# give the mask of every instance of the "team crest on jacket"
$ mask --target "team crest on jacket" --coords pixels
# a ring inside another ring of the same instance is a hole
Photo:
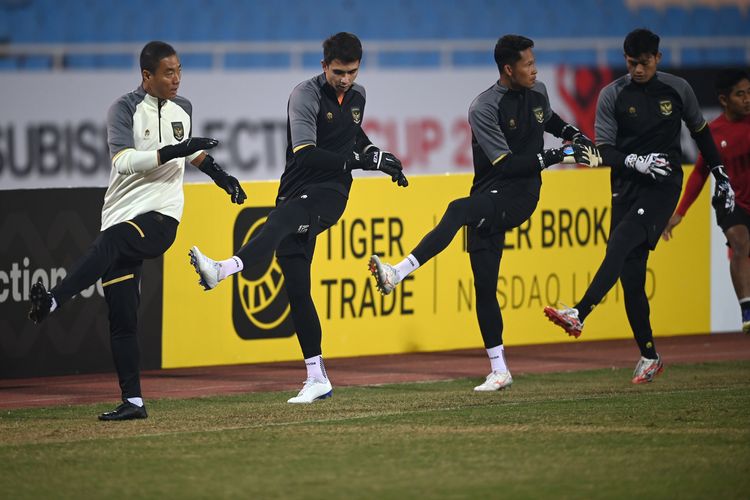
[[[184,137],[184,128],[182,122],[171,122],[172,126],[174,138],[178,141],[182,141]]]
[[[351,108],[352,117],[355,124],[359,124],[361,121],[361,109],[358,107],[355,107]]]
[[[672,114],[672,104],[670,100],[663,100],[659,102],[660,110],[661,114],[665,116],[668,116]]]
[[[536,119],[539,123],[543,123],[544,119],[544,112],[542,107],[537,107],[532,110],[534,114]]]
[[[517,123],[515,119],[514,118],[510,118],[508,122],[508,125],[511,130],[515,130],[517,127]]]

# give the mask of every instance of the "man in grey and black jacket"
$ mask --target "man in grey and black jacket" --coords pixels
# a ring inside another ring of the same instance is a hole
[[[564,121],[551,109],[545,85],[538,81],[532,39],[517,35],[505,35],[498,40],[494,53],[500,80],[474,99],[469,110],[475,175],[469,196],[452,201],[438,225],[426,235],[408,256],[395,266],[381,262],[376,254],[370,258],[370,269],[382,294],[388,294],[406,277],[446,248],[461,227],[467,226],[469,256],[475,285],[477,319],[490,362],[491,370],[485,381],[473,390],[480,392],[498,391],[509,387],[513,380],[506,363],[503,342],[503,320],[496,293],[499,269],[503,251],[506,231],[522,224],[532,216],[539,199],[542,170],[556,163],[583,163],[593,167],[598,165],[598,154],[590,141],[574,126]],[[561,148],[543,149],[545,132],[573,143]]]
[[[393,154],[380,150],[372,144],[362,129],[366,96],[364,87],[355,83],[362,55],[360,39],[350,33],[338,33],[324,41],[323,73],[299,84],[292,92],[288,104],[286,167],[281,179],[275,208],[270,213],[262,229],[230,259],[215,261],[203,255],[196,246],[190,250],[191,263],[200,277],[200,284],[207,290],[212,289],[229,276],[240,272],[251,264],[271,259],[274,251],[283,274],[293,322],[306,364],[307,378],[298,396],[288,399],[288,403],[311,403],[331,396],[332,388],[323,363],[321,344],[322,329],[311,295],[310,270],[317,236],[337,223],[346,207],[354,169],[378,170],[388,175],[401,187],[408,184],[400,162]]]
[[[682,154],[680,140],[681,123],[685,123],[716,179],[715,203],[721,203],[730,213],[734,207],[734,195],[706,121],[703,117],[693,91],[686,81],[673,75],[656,71],[661,58],[658,35],[644,29],[637,29],[628,34],[624,42],[624,55],[629,74],[614,81],[602,90],[598,100],[595,126],[597,143],[605,165],[611,166],[612,215],[606,255],[593,280],[580,301],[573,308],[557,309],[548,306],[544,311],[548,318],[575,338],[581,334],[584,320],[620,278],[622,284],[626,311],[641,357],[636,366],[632,379],[635,384],[650,382],[663,370],[663,363],[655,348],[650,322],[650,308],[645,290],[646,266],[649,254],[655,247],[677,204],[682,186]]]

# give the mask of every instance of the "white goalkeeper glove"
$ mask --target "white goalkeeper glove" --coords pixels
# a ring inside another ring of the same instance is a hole
[[[668,155],[661,153],[652,153],[645,155],[630,154],[625,159],[625,166],[635,170],[656,180],[661,180],[669,176],[672,171],[669,161]]]

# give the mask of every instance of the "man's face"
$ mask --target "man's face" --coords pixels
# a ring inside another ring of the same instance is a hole
[[[720,102],[725,107],[728,114],[732,117],[738,119],[750,115],[750,80],[746,79],[741,79],[736,85],[732,87],[731,91],[728,96],[720,96]]]
[[[661,53],[654,54],[644,53],[637,57],[632,57],[625,54],[625,59],[628,71],[631,77],[631,79],[637,83],[646,83],[654,76],[657,70],[657,67],[661,59]]]
[[[522,58],[512,65],[507,65],[503,68],[509,80],[512,88],[531,88],[535,84],[537,72],[534,55],[532,49],[528,48],[520,52]]]
[[[322,67],[327,81],[336,91],[340,95],[348,91],[351,87],[357,76],[360,65],[360,61],[356,61],[348,63],[344,63],[338,59],[334,59],[327,65],[323,60]]]
[[[143,71],[144,87],[149,94],[161,99],[173,99],[177,94],[181,78],[181,65],[177,54],[161,59],[158,66],[153,74],[146,70]]]

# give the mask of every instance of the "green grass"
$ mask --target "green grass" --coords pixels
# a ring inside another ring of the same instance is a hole
[[[474,394],[471,389],[480,380],[338,388],[331,400],[303,407],[285,404],[291,393],[268,393],[195,399],[148,401],[149,420],[103,424],[94,417],[111,406],[96,405],[5,411],[0,414],[0,480],[3,499],[122,497],[129,492],[140,498],[627,498],[647,495],[653,498],[746,498],[750,487],[750,361],[670,366],[654,385],[631,386],[628,369],[518,376],[511,390],[492,394]]]

